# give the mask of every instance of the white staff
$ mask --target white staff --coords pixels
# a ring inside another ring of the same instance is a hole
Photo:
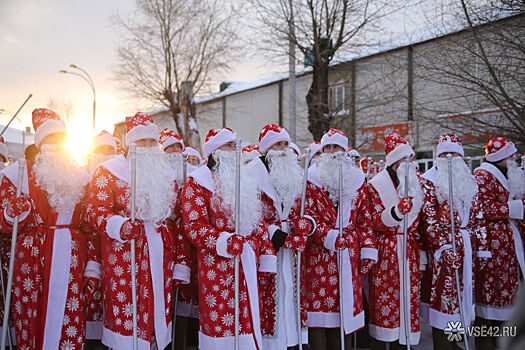
[[[342,270],[342,251],[338,250],[337,254],[338,262],[338,274],[339,296],[339,306],[340,310],[339,314],[340,318],[340,327],[341,349],[344,350],[345,346],[344,319],[343,299]],[[343,238],[343,177],[343,169],[344,155],[338,155],[339,161],[338,165],[339,169],[339,201],[338,206],[339,236]]]
[[[403,268],[403,274],[402,278],[403,288],[403,299],[405,308],[404,313],[404,323],[406,343],[407,349],[410,350],[410,312],[411,308],[410,306],[409,289],[407,292],[407,287],[409,286],[408,279],[408,258],[407,254],[408,230],[408,213],[405,212],[403,222],[403,244],[402,251],[403,262],[402,260]],[[408,197],[410,155],[406,155],[405,158],[405,183],[404,198]]]
[[[300,296],[301,288],[301,275],[300,271],[301,267],[301,258],[302,254],[301,251],[297,251],[297,258],[296,281],[296,293],[297,315],[298,346],[300,350],[302,350],[302,338],[301,315],[301,294]],[[311,149],[307,148],[305,150],[305,164],[303,176],[302,192],[301,196],[300,217],[304,216],[306,196],[308,174],[310,159]]]
[[[0,272],[0,279],[2,292],[4,305],[6,305],[5,300],[6,293],[5,292],[5,284],[3,274],[4,273]],[[8,332],[8,341],[9,349],[12,350],[12,345],[11,332]],[[2,259],[0,253],[0,269],[3,265]]]
[[[235,187],[235,235],[240,234],[240,166],[242,146],[241,143],[242,142],[241,138],[237,138],[235,146],[236,146],[236,155],[235,162],[236,160]],[[239,257],[235,255],[234,260],[234,304],[235,312],[234,310],[235,344],[235,350],[240,350],[239,345],[239,330],[240,326],[239,315]]]
[[[176,287],[174,293],[174,305],[173,310],[172,331],[172,337],[171,350],[175,350],[175,346],[176,324],[176,312],[178,303],[179,291],[179,287]],[[182,187],[186,181],[187,177],[187,153],[185,152],[181,155],[183,155],[183,164],[182,162],[183,170],[183,180]]]
[[[453,185],[452,176],[452,154],[447,154],[448,167],[449,187],[449,198],[448,198],[450,209],[451,230],[452,242],[452,246],[454,254],[456,254],[455,228],[454,211],[453,194],[452,183]],[[460,316],[462,324],[465,329],[470,324],[467,324],[464,316],[464,312],[462,302],[460,286],[459,273],[457,269],[455,269],[455,278],[456,284],[457,298],[459,306]],[[467,332],[465,332],[464,337],[464,341],[466,350],[469,350],[469,345],[467,336]]]
[[[131,253],[131,276],[132,298],[133,327],[133,349],[136,350],[138,349],[137,322],[137,305],[135,265],[135,239],[130,239]],[[135,220],[136,208],[135,209],[136,203],[136,144],[132,143],[130,146],[131,172],[131,221],[134,222]]]
[[[7,289],[5,297],[2,334],[1,345],[0,349],[5,349],[6,340],[7,336],[7,332],[9,329],[9,325],[8,318],[9,320],[12,287],[14,267],[14,263],[16,250],[16,245],[18,230],[19,216],[15,216],[14,220],[12,232],[11,245],[8,275]],[[26,164],[26,160],[22,158],[18,160],[18,176],[17,183],[16,196],[18,199],[21,195],[23,177],[24,173],[24,169]]]

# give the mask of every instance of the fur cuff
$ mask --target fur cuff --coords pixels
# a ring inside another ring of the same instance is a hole
[[[452,245],[449,244],[445,244],[437,250],[434,254],[434,259],[437,261],[435,262],[439,262],[441,258],[441,255],[443,251],[448,249],[452,249]]]
[[[277,256],[273,255],[261,255],[259,258],[259,267],[258,271],[260,272],[277,273]]]
[[[183,284],[189,284],[190,280],[191,269],[188,266],[180,264],[175,264],[173,272],[173,279],[182,281]]]
[[[232,258],[235,257],[231,254],[227,252],[229,238],[234,235],[234,233],[224,232],[222,232],[216,242],[216,251],[218,255],[227,258]]]
[[[281,229],[276,225],[272,224],[268,226],[269,238],[271,241],[274,234],[277,229]]]
[[[513,219],[522,220],[523,220],[524,214],[523,202],[520,200],[513,200],[508,202],[509,212],[509,218]]]
[[[4,216],[7,222],[11,224],[15,223],[14,222],[15,217],[12,217],[7,214],[7,208],[4,208]],[[18,216],[19,218],[19,223],[26,219],[29,216],[30,210]]]
[[[128,218],[117,215],[114,215],[108,219],[106,223],[106,232],[109,237],[118,241],[122,243],[126,242],[125,240],[121,239],[120,234],[121,229],[123,224],[130,219]]]
[[[339,234],[339,229],[333,229],[329,230],[324,239],[324,247],[329,250],[336,252],[337,250],[335,247],[335,243],[337,238]]]
[[[377,262],[378,260],[378,250],[375,248],[368,248],[364,247],[366,248],[361,248],[360,255],[360,259],[369,259],[373,260]]]
[[[384,225],[388,227],[395,227],[399,226],[400,221],[397,221],[392,215],[392,208],[387,208],[382,212],[381,217],[381,219]]]
[[[101,264],[97,262],[93,261],[88,261],[85,268],[84,276],[87,277],[92,277],[98,279],[102,278],[101,277]]]
[[[312,217],[308,215],[304,215],[304,217],[308,219],[311,223],[312,225],[312,229],[308,234],[308,236],[312,235],[315,231],[317,227],[317,225],[315,221]]]
[[[489,251],[476,251],[475,256],[479,258],[490,258],[492,257],[492,253]]]

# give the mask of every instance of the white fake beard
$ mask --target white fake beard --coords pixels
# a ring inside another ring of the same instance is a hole
[[[63,147],[45,144],[41,148],[41,150],[36,157],[33,167],[37,186],[45,192],[50,206],[54,208],[61,209],[74,206],[84,197],[85,186],[89,180],[89,174],[77,165]]]
[[[475,197],[478,191],[477,185],[467,166],[461,157],[453,157],[452,159],[453,189],[452,187],[453,195],[454,208],[459,212],[470,208]],[[436,161],[437,165],[436,178],[436,194],[438,201],[440,204],[448,200],[449,194],[449,182],[448,159],[444,158],[438,158]]]
[[[176,194],[173,180],[169,172],[169,166],[163,157],[163,152],[157,146],[151,147],[137,147],[136,170],[136,216],[139,220],[154,222],[160,222],[170,216],[176,200]],[[128,167],[132,165],[128,158]]]
[[[507,168],[507,175],[509,183],[510,189],[510,199],[512,200],[521,199],[525,199],[525,177],[524,172],[520,167],[519,169],[515,160],[506,160]]]
[[[167,153],[165,154],[166,160],[169,166],[176,171],[177,175],[177,182],[179,185],[183,184],[183,176],[184,178],[183,169],[183,158],[182,153],[176,152],[172,152],[174,153]]]
[[[290,148],[283,150],[268,150],[266,157],[268,161],[270,172],[270,180],[275,189],[280,200],[285,207],[292,207],[296,199],[301,195],[302,189],[302,182],[303,172],[297,161],[297,157],[294,151]]]
[[[228,219],[231,226],[235,226],[235,173],[236,175],[235,161],[236,151],[224,151],[218,150],[213,153],[213,158],[217,164],[215,166],[213,170],[216,187],[216,190],[212,198],[212,205],[220,207],[225,214],[224,216]],[[257,225],[261,217],[261,209],[259,193],[256,181],[249,175],[247,167],[241,164],[240,195],[240,227],[242,235],[249,235]]]
[[[414,208],[420,208],[423,203],[424,195],[417,173],[417,167],[416,162],[410,162],[408,169],[408,197],[413,197],[413,203]],[[405,197],[405,181],[406,163],[402,162],[398,168],[396,172],[399,180],[398,193],[400,197]]]
[[[341,152],[336,153],[322,153],[318,159],[318,176],[326,191],[328,191],[330,198],[334,204],[339,202],[339,161],[336,155]],[[343,157],[343,197],[346,198],[354,199],[357,193],[353,187],[353,181],[352,181],[358,170],[353,164],[351,160],[347,157]]]

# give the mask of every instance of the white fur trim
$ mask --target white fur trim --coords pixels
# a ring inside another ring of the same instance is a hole
[[[405,345],[406,341],[406,337],[399,337],[401,331],[399,327],[393,328],[386,328],[382,327],[369,323],[369,332],[370,336],[378,340],[385,342],[390,342],[399,341],[400,344]],[[411,345],[418,345],[420,337],[420,332],[411,332],[409,342],[410,340]]]
[[[269,236],[270,241],[272,239],[274,234],[279,228],[279,227],[273,224],[272,224],[268,226]]]
[[[492,257],[492,253],[489,251],[476,251],[475,255],[479,258],[490,258]]]
[[[45,137],[51,134],[56,133],[67,133],[65,123],[61,120],[49,119],[38,127],[39,128],[35,131],[34,140],[35,144],[39,149],[41,143]]]
[[[322,150],[322,148],[320,144],[313,144],[310,146],[311,152],[310,157],[312,158],[318,153]]]
[[[338,251],[335,247],[335,243],[339,234],[339,230],[337,229],[332,229],[330,230],[329,230],[324,239],[323,244],[326,249],[330,250],[335,252]]]
[[[406,156],[407,155],[411,156],[411,157],[415,155],[414,151],[409,144],[403,143],[401,143],[385,157],[386,162],[386,166],[389,166],[395,163]]]
[[[210,191],[210,192],[214,193],[215,189],[215,185],[211,170],[206,166],[201,166],[190,174],[189,173],[189,177],[193,178],[197,184],[198,184],[204,187]]]
[[[100,340],[102,339],[103,331],[103,321],[86,321],[86,339],[95,339]]]
[[[159,128],[154,124],[152,123],[148,125],[138,125],[133,128],[126,134],[125,139],[128,146],[132,143],[144,139],[153,139],[159,142]]]
[[[347,153],[348,149],[348,138],[339,133],[336,133],[329,137],[327,133],[322,136],[321,143],[321,150],[326,146],[331,144],[338,145],[343,148]]]
[[[5,160],[8,161],[8,148],[6,144],[0,142],[0,155],[4,156]]]
[[[513,307],[504,308],[500,308],[493,306],[489,306],[476,304],[475,308],[475,312],[476,316],[487,319],[492,320],[506,321],[511,318],[514,311]]]
[[[427,253],[426,251],[420,250],[420,265],[426,265],[428,264],[428,260]]]
[[[224,232],[222,232],[216,242],[216,251],[218,255],[227,258],[232,258],[235,257],[231,254],[227,252],[229,238],[234,235],[234,233]]]
[[[190,282],[191,268],[185,265],[179,264],[175,264],[173,274],[173,279],[182,281],[183,284],[189,284]]]
[[[439,262],[441,260],[442,252],[448,249],[452,249],[452,245],[448,244],[445,244],[439,248],[434,254],[434,258],[436,262]]]
[[[121,239],[120,235],[120,231],[122,227],[123,223],[131,219],[117,215],[114,215],[108,219],[106,223],[106,232],[110,238],[114,239],[122,243],[126,242],[125,240]]]
[[[93,144],[92,149],[94,150],[99,147],[102,146],[110,146],[116,149],[116,143],[115,138],[111,135],[104,133],[105,134],[95,136],[93,140]]]
[[[102,270],[101,269],[101,264],[95,261],[88,261],[85,268],[84,276],[87,277],[92,277],[98,279],[100,279]]]
[[[199,330],[199,349],[214,350],[235,349],[235,336],[213,337],[206,335]],[[239,349],[246,350],[257,350],[257,348],[254,340],[254,336],[251,332],[250,334],[239,334]]]
[[[180,140],[172,136],[170,136],[162,143],[161,143],[163,150],[165,150],[170,146],[179,143],[182,147],[183,150],[185,146],[184,145],[183,140]],[[201,158],[199,154],[199,159]]]
[[[398,221],[394,219],[391,212],[391,208],[386,208],[381,214],[381,219],[384,225],[388,227],[396,227],[400,225],[402,221]],[[395,210],[398,208],[394,209]],[[397,210],[396,213],[397,215]]]
[[[522,200],[512,200],[508,202],[509,212],[509,218],[513,219],[522,220],[523,220],[524,214],[524,209]]]
[[[304,215],[304,217],[308,219],[311,223],[312,225],[312,229],[308,234],[308,235],[312,235],[315,231],[317,227],[317,225],[316,221],[313,219],[314,218],[308,215]]]
[[[270,147],[274,144],[281,141],[288,141],[289,144],[291,144],[291,140],[289,135],[287,131],[286,131],[283,127],[279,133],[271,130],[267,132],[265,136],[263,137],[259,143],[260,150],[262,154],[265,154]]]
[[[126,336],[113,331],[105,327],[103,329],[102,343],[110,348],[114,350],[126,350],[133,349],[133,336]],[[138,337],[138,350],[151,350],[150,341],[147,341]],[[169,325],[171,336],[171,321]]]
[[[506,144],[506,145],[497,151],[498,152],[488,154],[485,156],[486,160],[490,162],[497,162],[502,160],[512,155],[517,152],[517,150],[513,142],[508,141],[510,142]]]
[[[277,256],[273,255],[261,255],[259,258],[259,266],[258,271],[260,272],[277,273]]]
[[[429,313],[429,322],[432,327],[443,330],[447,327],[447,322],[461,322],[460,314],[447,314],[432,308],[430,308]],[[469,313],[471,315],[471,309]],[[465,320],[468,322],[471,320]]]
[[[361,157],[358,151],[354,149],[349,152],[351,156],[352,155],[354,157],[356,157],[361,158]]]
[[[15,223],[14,222],[15,217],[12,217],[7,214],[7,208],[4,208],[4,216],[7,222],[11,224]],[[27,218],[29,216],[30,210],[26,212],[25,212],[18,216],[19,218],[19,222],[21,222]]]
[[[361,248],[360,254],[360,258],[363,259],[369,259],[373,260],[377,262],[378,260],[378,250],[375,248],[369,248],[363,247],[365,248]]]
[[[458,153],[463,157],[464,155],[464,151],[463,146],[459,144],[454,142],[448,141],[440,143],[437,146],[436,152],[436,156],[438,157],[443,153],[453,152]]]
[[[315,328],[340,328],[340,317],[339,312],[308,312],[308,326]],[[345,334],[350,334],[364,326],[364,311],[361,311],[360,313],[352,317],[350,321],[345,323]]]
[[[220,132],[211,138],[204,145],[204,149],[207,158],[211,154],[216,150],[225,144],[236,140],[236,134],[227,129],[222,129]]]

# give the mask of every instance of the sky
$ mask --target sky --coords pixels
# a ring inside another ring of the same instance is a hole
[[[71,104],[74,110],[69,119],[68,130],[74,135],[82,136],[91,132],[93,94],[87,82],[76,76],[68,74],[58,74],[59,70],[68,69],[69,64],[74,64],[88,71],[92,78],[96,87],[97,117],[97,132],[105,129],[111,133],[113,129],[113,124],[138,111],[148,109],[128,99],[112,79],[112,67],[116,62],[117,30],[111,25],[110,17],[113,12],[128,13],[134,9],[134,0],[92,0],[88,1],[68,0],[0,0],[0,67],[0,109],[8,111],[0,114],[0,124],[5,124],[31,92],[32,97],[19,115],[21,122],[14,121],[11,127],[31,126],[31,113],[34,108],[48,106],[51,99]],[[266,68],[262,58],[247,57],[230,72],[224,80],[249,81],[276,73],[276,67]],[[393,19],[390,28],[395,32],[410,30],[420,25],[416,19],[422,17],[404,12]],[[278,68],[282,71],[288,69],[285,65]]]

